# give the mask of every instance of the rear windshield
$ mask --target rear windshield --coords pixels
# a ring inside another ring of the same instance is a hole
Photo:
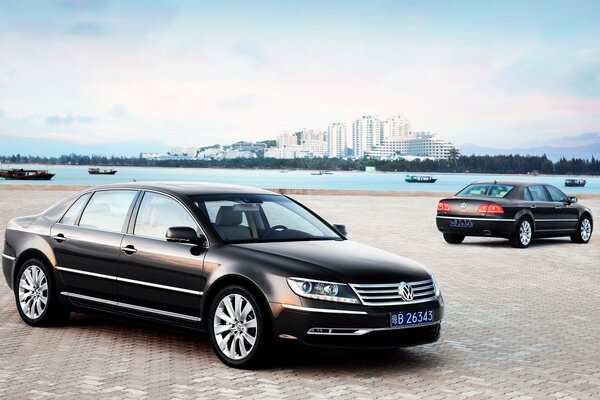
[[[461,196],[486,197],[503,198],[515,187],[510,185],[492,184],[473,184],[468,186],[458,193],[457,196]]]

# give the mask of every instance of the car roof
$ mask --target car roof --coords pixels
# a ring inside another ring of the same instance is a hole
[[[504,181],[496,180],[494,181],[479,181],[471,183],[472,184],[476,184],[505,185],[514,186],[516,187],[534,185],[548,185],[548,183],[533,181]]]
[[[131,182],[115,184],[99,185],[89,189],[92,190],[121,189],[151,190],[155,190],[173,193],[173,194],[188,195],[217,194],[278,194],[268,190],[256,188],[248,186],[214,183],[210,182],[188,182],[164,181],[162,182]]]

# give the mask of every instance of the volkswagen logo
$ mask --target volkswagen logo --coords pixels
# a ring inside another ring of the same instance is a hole
[[[412,287],[408,284],[404,282],[400,283],[400,284],[398,288],[398,292],[404,301],[409,301],[413,300],[413,296],[414,296]]]
[[[460,209],[465,209],[467,206],[467,204],[463,202],[464,203],[461,203],[460,207],[462,208]]]

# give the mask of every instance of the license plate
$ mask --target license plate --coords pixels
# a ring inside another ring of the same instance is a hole
[[[418,311],[413,311],[391,312],[390,315],[390,326],[391,328],[410,325],[416,325],[433,322],[434,320],[434,315],[433,310],[422,310]]]
[[[456,220],[456,219],[450,221],[450,225],[451,227],[464,228],[472,228],[473,226],[473,222],[470,220]]]

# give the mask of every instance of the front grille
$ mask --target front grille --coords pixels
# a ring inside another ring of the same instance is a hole
[[[399,290],[401,283],[369,284],[350,284],[357,294],[363,304],[371,306],[384,306],[408,304],[420,303],[436,299],[435,292],[435,285],[432,279],[413,282],[404,282],[412,287],[413,291],[413,299],[410,301],[405,301],[400,294]]]

